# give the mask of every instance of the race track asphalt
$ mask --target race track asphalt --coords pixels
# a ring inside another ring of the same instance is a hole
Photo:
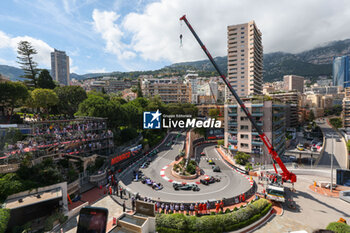
[[[206,145],[204,144],[197,147],[195,151],[195,159],[200,161],[199,164],[200,168],[209,176],[213,176],[221,178],[221,182],[210,184],[208,186],[201,184],[197,185],[200,187],[200,191],[196,192],[188,190],[175,191],[172,186],[172,183],[165,180],[160,176],[160,170],[167,165],[174,161],[176,157],[183,148],[185,137],[184,133],[176,140],[175,144],[170,147],[165,146],[171,138],[175,138],[178,132],[172,132],[165,143],[159,147],[159,152],[153,159],[148,168],[142,169],[144,175],[159,183],[163,184],[164,188],[157,191],[146,185],[139,182],[132,181],[133,177],[133,169],[130,169],[121,179],[126,186],[134,193],[138,192],[142,196],[150,197],[151,199],[156,200],[159,198],[164,201],[173,202],[203,202],[207,200],[216,200],[233,197],[245,192],[250,189],[250,184],[248,180],[226,164],[216,150],[214,145]],[[208,164],[206,160],[210,158],[220,167],[221,172],[212,172],[212,166]],[[201,151],[205,151],[206,156],[200,156]]]

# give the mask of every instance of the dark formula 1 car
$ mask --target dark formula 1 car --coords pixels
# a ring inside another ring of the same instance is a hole
[[[220,182],[220,179],[212,176],[211,177],[207,177],[203,179],[200,180],[201,183],[205,185],[208,185],[212,183],[219,182]]]
[[[191,184],[183,184],[173,183],[173,187],[176,191],[181,190],[189,190],[198,191],[201,189],[197,186],[199,185]]]
[[[212,167],[214,172],[221,172],[221,170],[219,166],[214,166]]]
[[[159,190],[163,189],[163,185],[160,183],[154,183],[153,182],[152,187],[154,190]]]

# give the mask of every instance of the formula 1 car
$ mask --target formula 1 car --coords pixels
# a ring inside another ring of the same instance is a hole
[[[207,160],[207,162],[211,165],[215,165],[215,162],[211,159]]]
[[[213,166],[213,172],[221,172],[221,170],[219,166]]]
[[[181,190],[187,190],[200,191],[200,187],[199,189],[198,185],[192,184],[183,184],[173,183],[173,187],[176,191]]]
[[[207,177],[203,179],[200,180],[201,183],[205,185],[208,185],[212,183],[219,182],[220,182],[220,179],[218,178],[216,178],[212,176],[211,177]]]
[[[160,183],[155,183],[155,181],[152,185],[152,188],[155,190],[159,190],[163,189],[163,185]]]

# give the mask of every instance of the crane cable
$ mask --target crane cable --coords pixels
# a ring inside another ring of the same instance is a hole
[[[182,39],[183,38],[182,31],[182,21],[180,21],[180,37],[179,35],[180,41],[180,48],[184,47],[183,46]]]

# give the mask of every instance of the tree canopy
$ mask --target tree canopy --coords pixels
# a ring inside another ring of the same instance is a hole
[[[14,82],[8,81],[6,82],[0,83],[0,94],[1,92],[0,99],[0,104],[5,106],[9,108],[11,110],[10,111],[9,115],[12,116],[14,108],[23,105],[25,101],[28,96],[28,91],[26,87],[23,83],[19,82]],[[4,112],[3,115],[5,115]]]
[[[78,86],[65,86],[61,87],[56,87],[54,90],[57,95],[59,100],[58,105],[58,111],[63,114],[66,114],[72,117],[74,116],[74,113],[78,112],[79,104],[82,102],[87,98],[87,95],[85,91],[82,87]]]
[[[31,97],[33,101],[33,105],[36,107],[41,108],[43,109],[45,113],[48,113],[49,112],[49,108],[57,104],[58,104],[59,100],[56,93],[52,90],[48,89],[36,88],[38,89],[34,89],[31,93]]]
[[[21,68],[24,72],[25,73],[22,77],[27,80],[23,81],[28,85],[26,86],[36,88],[38,87],[37,76],[38,71],[37,66],[38,64],[34,61],[33,56],[37,53],[36,49],[32,46],[30,42],[26,41],[20,41],[18,44],[17,52],[18,54],[17,58]]]
[[[57,86],[56,85],[53,80],[48,70],[44,69],[40,72],[40,74],[37,81],[39,83],[37,84],[39,88],[49,89],[53,89]]]

